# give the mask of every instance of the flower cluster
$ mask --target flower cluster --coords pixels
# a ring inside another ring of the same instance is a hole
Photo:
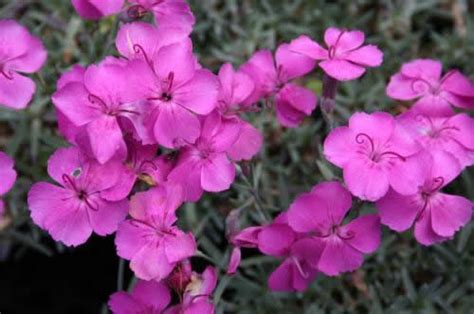
[[[328,161],[343,170],[343,178],[346,188],[336,181],[317,184],[310,192],[298,196],[287,211],[276,217],[272,223],[263,226],[246,228],[231,235],[230,240],[234,248],[231,254],[228,269],[229,274],[235,273],[240,262],[242,247],[256,248],[264,254],[282,259],[282,263],[271,275],[268,280],[269,287],[275,291],[304,291],[319,272],[332,276],[357,269],[363,262],[363,254],[374,253],[380,244],[381,223],[398,232],[405,231],[414,225],[415,239],[424,246],[449,240],[465,225],[470,221],[474,204],[464,197],[444,193],[440,190],[456,178],[466,167],[474,164],[474,119],[465,113],[455,113],[450,105],[461,108],[473,108],[474,85],[458,71],[452,70],[441,78],[441,63],[434,60],[416,60],[403,65],[401,72],[394,75],[387,87],[387,96],[401,100],[419,99],[410,109],[396,117],[384,112],[367,113],[357,112],[350,117],[348,126],[343,126],[333,129],[324,141],[324,154]],[[363,66],[375,66],[381,63],[382,55],[376,47],[370,45],[361,47],[364,37],[361,32],[339,30],[330,27],[325,34],[326,50],[306,36],[302,36],[292,42],[289,48],[317,60],[323,60],[319,64],[330,78],[325,80],[323,97],[334,102],[336,82],[359,78],[365,71]],[[363,201],[374,202],[378,213],[359,216],[349,221],[345,218],[351,207],[352,195]]]
[[[93,233],[103,237],[114,233],[117,255],[128,262],[138,281],[131,293],[118,292],[111,296],[109,306],[114,313],[214,313],[211,296],[217,281],[217,272],[210,266],[201,274],[192,271],[190,260],[197,252],[197,241],[192,233],[178,226],[179,211],[183,202],[197,202],[205,192],[215,193],[228,190],[235,180],[237,162],[252,160],[263,144],[262,133],[245,119],[246,114],[259,111],[262,105],[274,104],[278,121],[285,127],[296,127],[317,108],[318,98],[311,90],[297,84],[297,79],[313,71],[318,64],[324,73],[321,103],[324,111],[334,104],[338,82],[358,79],[370,68],[382,64],[383,54],[375,45],[365,44],[364,32],[330,27],[324,34],[325,48],[305,35],[279,46],[274,53],[268,50],[259,50],[237,69],[230,64],[222,65],[217,75],[202,66],[194,53],[190,35],[196,20],[186,0],[71,0],[73,6],[83,18],[95,20],[118,13],[122,22],[114,41],[119,57],[109,56],[93,65],[75,65],[61,76],[52,98],[60,131],[71,147],[58,149],[48,160],[48,174],[55,183],[38,182],[29,190],[28,203],[33,221],[57,240],[68,246],[83,245]],[[316,184],[309,192],[299,195],[288,209],[268,224],[231,231],[229,237],[233,247],[228,268],[228,274],[236,273],[241,259],[241,248],[253,248],[281,260],[281,264],[268,279],[270,289],[277,291],[304,291],[319,273],[334,276],[360,268],[366,255],[375,252],[380,245],[382,224],[400,233],[415,225],[415,237],[421,244],[428,245],[449,239],[471,219],[473,203],[463,197],[445,194],[440,190],[474,162],[474,120],[465,113],[456,113],[452,107],[473,109],[474,85],[458,71],[450,71],[441,78],[441,63],[434,60],[416,60],[404,65],[387,86],[387,95],[398,100],[417,100],[411,109],[396,117],[383,112],[353,114],[347,126],[334,128],[324,141],[324,154],[329,162],[342,169],[344,183],[333,181]],[[22,108],[30,101],[35,84],[15,71],[30,73],[40,68],[46,57],[42,44],[14,21],[0,21],[0,41],[7,44],[0,47],[0,102],[14,108]],[[16,176],[10,159],[0,153],[0,196],[10,188]],[[376,204],[377,213],[360,215],[351,210],[353,197]],[[148,14],[153,15],[153,23],[139,21]]]

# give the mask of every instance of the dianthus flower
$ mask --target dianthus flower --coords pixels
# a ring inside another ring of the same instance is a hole
[[[389,113],[377,112],[372,114],[356,113],[351,116],[348,126],[338,127],[329,134],[324,143],[324,154],[330,162],[343,169],[344,180],[350,192],[354,195],[364,200],[375,201],[386,194],[390,186],[401,194],[407,195],[415,193],[418,186],[424,181],[425,168],[417,156],[423,150],[409,135],[403,127],[398,124]]]
[[[75,140],[84,151],[89,153],[101,163],[105,163],[118,154],[126,156],[126,146],[120,124],[121,119],[130,120],[140,114],[135,103],[142,96],[132,67],[128,64],[114,58],[107,58],[98,65],[90,65],[83,75],[83,82],[79,81],[80,74],[56,91],[52,98],[54,104],[59,111],[66,116],[68,120],[78,127],[82,127],[82,132],[77,132]]]
[[[86,157],[76,148],[60,148],[50,158],[48,162],[48,173],[60,186],[45,182],[40,182],[33,185],[28,194],[28,204],[33,221],[39,226],[50,233],[56,241],[60,241],[69,246],[76,246],[85,242],[93,232],[103,236],[115,232],[119,223],[124,220],[128,209],[128,201],[117,199],[113,189],[117,184],[123,167],[121,163],[112,161],[102,165]],[[103,192],[108,192],[108,197],[104,198]]]
[[[451,106],[470,109],[474,109],[474,84],[465,76],[457,70],[451,70],[442,77],[442,65],[440,61],[429,59],[417,59],[410,62],[403,64],[400,71],[391,77],[389,84],[387,85],[386,92],[389,97],[399,100],[416,100],[412,108],[413,111],[432,116],[450,116],[454,114]]]
[[[142,120],[135,122],[144,124],[145,129],[140,136],[145,144],[149,144],[150,139],[167,148],[176,148],[185,144],[194,143],[200,134],[200,123],[198,115],[207,115],[216,108],[219,84],[217,78],[210,71],[200,68],[190,49],[183,44],[174,44],[162,47],[150,62],[139,60],[133,65],[135,73],[140,76],[140,88],[143,92],[143,97],[146,101],[142,105],[141,112],[143,113]]]
[[[0,104],[13,109],[22,109],[26,107],[31,100],[35,91],[36,86],[33,80],[18,73],[33,73],[39,70],[47,59],[47,53],[41,41],[36,37],[30,34],[26,28],[13,20],[0,20]]]
[[[202,120],[202,130],[201,135],[197,140],[195,144],[186,146],[180,150],[179,157],[176,166],[170,173],[168,177],[168,181],[178,183],[182,185],[185,192],[185,199],[189,201],[195,201],[199,199],[204,191],[213,192],[218,192],[226,190],[230,187],[235,178],[235,166],[229,158],[226,151],[236,142],[240,134],[240,124],[234,120],[226,120],[221,117],[218,112],[214,112]]]
[[[175,224],[177,220],[175,211],[183,203],[182,192],[180,186],[167,185],[154,188],[146,192],[142,192],[133,196],[130,202],[130,212],[131,218],[121,223],[117,231],[115,242],[118,256],[131,261],[130,266],[138,278],[145,280],[154,280],[159,281],[167,277],[179,262],[194,255],[196,248],[196,243],[192,234],[181,231]]]
[[[363,45],[366,36],[363,32],[356,30],[339,29],[334,27],[330,27],[325,31],[324,38],[327,49],[324,48],[307,36],[303,35],[291,42],[290,46],[290,50],[309,57],[315,60],[320,61],[319,65],[327,75],[339,81],[345,81],[357,79],[365,73],[367,67],[379,67],[383,60],[383,54],[375,45]]]

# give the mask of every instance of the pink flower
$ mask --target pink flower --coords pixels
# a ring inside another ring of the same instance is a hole
[[[14,161],[9,156],[2,152],[0,152],[0,197],[5,194],[13,187],[15,180],[16,182],[17,175],[14,169]],[[0,220],[3,215],[4,211],[4,204],[1,198],[0,199]]]
[[[47,53],[41,41],[36,37],[30,34],[26,28],[13,20],[0,20],[0,104],[13,109],[21,109],[25,108],[32,98],[36,88],[34,81],[29,78],[18,73],[33,73],[38,71],[44,63],[47,57]]]
[[[182,44],[173,44],[160,49],[150,62],[138,62],[134,64],[134,72],[140,77],[141,89],[144,93],[143,98],[147,100],[141,109],[143,121],[139,121],[135,123],[142,123],[147,129],[149,133],[139,134],[145,144],[149,144],[150,137],[155,139],[159,144],[168,148],[176,148],[188,143],[194,143],[200,134],[200,123],[198,115],[207,115],[217,106],[218,80],[210,71],[198,68],[195,58],[190,50]]]
[[[424,114],[432,116],[450,116],[454,114],[451,105],[456,107],[474,109],[474,84],[460,72],[456,70],[451,70],[442,77],[442,65],[440,61],[429,59],[417,59],[404,64],[399,72],[392,76],[386,90],[387,95],[393,99],[404,100],[417,100],[413,106],[412,110]]]
[[[109,300],[108,305],[113,314],[159,314],[163,312],[171,301],[171,295],[168,287],[162,283],[154,281],[147,281],[139,280],[130,294],[122,291],[114,293]]]
[[[138,278],[145,280],[154,280],[159,281],[167,277],[179,262],[194,255],[196,248],[196,244],[192,234],[183,232],[174,225],[177,220],[175,211],[182,203],[182,189],[178,186],[167,185],[155,188],[146,192],[139,193],[132,197],[130,204],[130,212],[131,218],[121,223],[118,229],[115,241],[118,255],[123,258],[131,261],[130,266]]]
[[[172,307],[165,311],[165,314],[215,314],[214,305],[210,299],[210,297],[217,284],[217,276],[215,268],[208,266],[201,275],[193,272],[190,283],[187,286],[181,302],[179,305]]]
[[[338,275],[344,272],[352,271],[360,267],[363,262],[363,254],[373,253],[380,244],[381,231],[379,217],[375,215],[367,215],[359,217],[344,225],[343,221],[352,204],[352,196],[339,182],[332,182],[325,182],[317,185],[308,193],[300,195],[291,205],[288,211],[288,224],[296,231],[302,233],[309,233],[310,238],[306,239],[305,248],[302,252],[312,251],[313,258],[309,260],[311,266],[330,276]]]
[[[383,53],[374,45],[363,45],[365,38],[364,32],[356,30],[348,30],[331,27],[325,31],[324,40],[328,49],[322,48],[318,43],[312,40],[307,36],[303,35],[291,42],[290,47],[291,51],[297,52],[316,60],[322,60],[319,64],[326,74],[335,79],[341,81],[353,80],[362,76],[365,72],[367,67],[375,67],[380,66],[383,60]]]
[[[410,111],[402,115],[398,119],[399,123],[408,130],[411,136],[416,140],[428,151],[433,155],[443,155],[447,154],[454,158],[453,162],[461,171],[464,167],[474,165],[474,119],[465,114],[461,114],[445,117],[441,117],[419,114],[410,110]]]
[[[383,224],[398,232],[402,232],[408,230],[413,224],[415,236],[418,242],[424,245],[429,245],[447,240],[453,238],[456,232],[458,231],[470,221],[474,204],[466,198],[441,192],[441,189],[454,179],[460,172],[455,160],[453,156],[448,154],[444,155],[435,155],[431,162],[429,159],[425,161],[430,164],[431,168],[424,182],[414,194],[410,195],[402,195],[391,189],[385,196],[376,203]]]
[[[235,178],[235,166],[228,157],[227,151],[235,143],[239,136],[241,124],[234,120],[223,119],[216,111],[204,118],[202,124],[202,133],[194,145],[190,145],[181,149],[178,161],[176,166],[171,172],[168,177],[169,181],[181,184],[185,191],[185,199],[189,201],[197,201],[201,196],[203,191],[214,192],[220,192],[229,189]]]
[[[50,233],[56,241],[60,241],[69,246],[76,246],[85,242],[93,232],[103,236],[113,233],[117,228],[118,224],[125,219],[128,207],[128,200],[109,200],[101,194],[105,191],[110,191],[117,183],[122,166],[120,162],[111,162],[101,165],[92,160],[87,160],[77,148],[63,148],[57,150],[48,161],[48,173],[60,186],[44,182],[36,183],[28,193],[28,203],[33,221],[42,228]],[[115,193],[110,193],[111,197]]]
[[[267,255],[283,258],[283,262],[280,265],[270,276],[268,280],[269,287],[274,291],[304,291],[317,275],[317,269],[309,264],[319,257],[319,250],[315,250],[311,244],[312,240],[303,238],[298,234],[289,226],[286,213],[279,215],[271,225],[264,226],[258,234],[258,247],[261,252]]]
[[[82,132],[77,132],[75,140],[84,151],[89,153],[101,163],[105,163],[118,154],[126,156],[126,147],[120,125],[120,119],[131,120],[139,113],[134,102],[140,99],[141,95],[137,80],[134,76],[133,68],[120,60],[112,58],[108,58],[98,65],[92,65],[88,67],[84,74],[82,83],[79,75],[60,88],[52,97],[54,105],[65,117],[77,127],[82,127]]]
[[[304,88],[286,84],[292,80],[308,73],[313,70],[315,63],[312,59],[303,55],[290,51],[288,44],[282,44],[277,49],[274,60],[270,51],[266,50],[262,50],[257,52],[241,67],[240,71],[245,73],[253,79],[255,84],[255,88],[253,92],[243,103],[247,105],[253,104],[261,98],[267,98],[276,94],[277,116],[281,124],[287,127],[294,127],[301,123],[304,117],[310,114],[315,108],[317,104],[317,99],[311,91]]]
[[[375,201],[386,194],[390,186],[398,192],[405,195],[413,194],[423,182],[426,170],[418,157],[421,148],[394,119],[389,113],[377,112],[372,114],[356,113],[349,119],[349,126],[338,127],[329,134],[324,143],[324,154],[330,162],[343,169],[344,180],[350,192],[354,195],[364,200]]]
[[[130,3],[135,3],[136,5],[132,6],[130,10],[138,12],[141,14],[144,12],[149,11],[153,13],[155,18],[156,24],[161,28],[170,28],[175,29],[188,36],[192,31],[195,20],[194,16],[186,0],[130,0]]]
[[[76,11],[82,18],[92,20],[97,20],[105,16],[113,15],[119,13],[124,5],[125,0],[71,0],[72,5]]]
[[[238,161],[243,160],[250,160],[257,154],[260,149],[263,142],[263,137],[260,131],[251,124],[240,118],[238,114],[252,109],[242,103],[251,95],[254,90],[254,84],[251,78],[241,71],[236,72],[228,62],[221,67],[218,75],[220,83],[220,90],[218,100],[218,110],[225,119],[237,119],[241,129],[239,137],[228,151],[228,155],[234,160]]]

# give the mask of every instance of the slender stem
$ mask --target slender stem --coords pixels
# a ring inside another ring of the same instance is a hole
[[[124,272],[125,264],[125,260],[121,258],[119,258],[118,272],[117,279],[117,291],[122,291],[123,289]]]
[[[328,126],[329,130],[332,130],[334,126],[333,111],[334,111],[336,94],[337,93],[338,81],[324,73],[323,82],[323,89],[320,106],[323,117]]]

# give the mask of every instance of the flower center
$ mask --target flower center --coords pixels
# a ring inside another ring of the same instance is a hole
[[[381,148],[376,148],[375,144],[372,138],[368,134],[364,133],[358,133],[355,139],[356,143],[364,146],[363,153],[367,155],[369,159],[376,163],[380,162],[387,158],[395,158],[400,160],[404,162],[406,159],[405,157],[393,151],[380,149]],[[368,148],[367,146],[368,143]]]

